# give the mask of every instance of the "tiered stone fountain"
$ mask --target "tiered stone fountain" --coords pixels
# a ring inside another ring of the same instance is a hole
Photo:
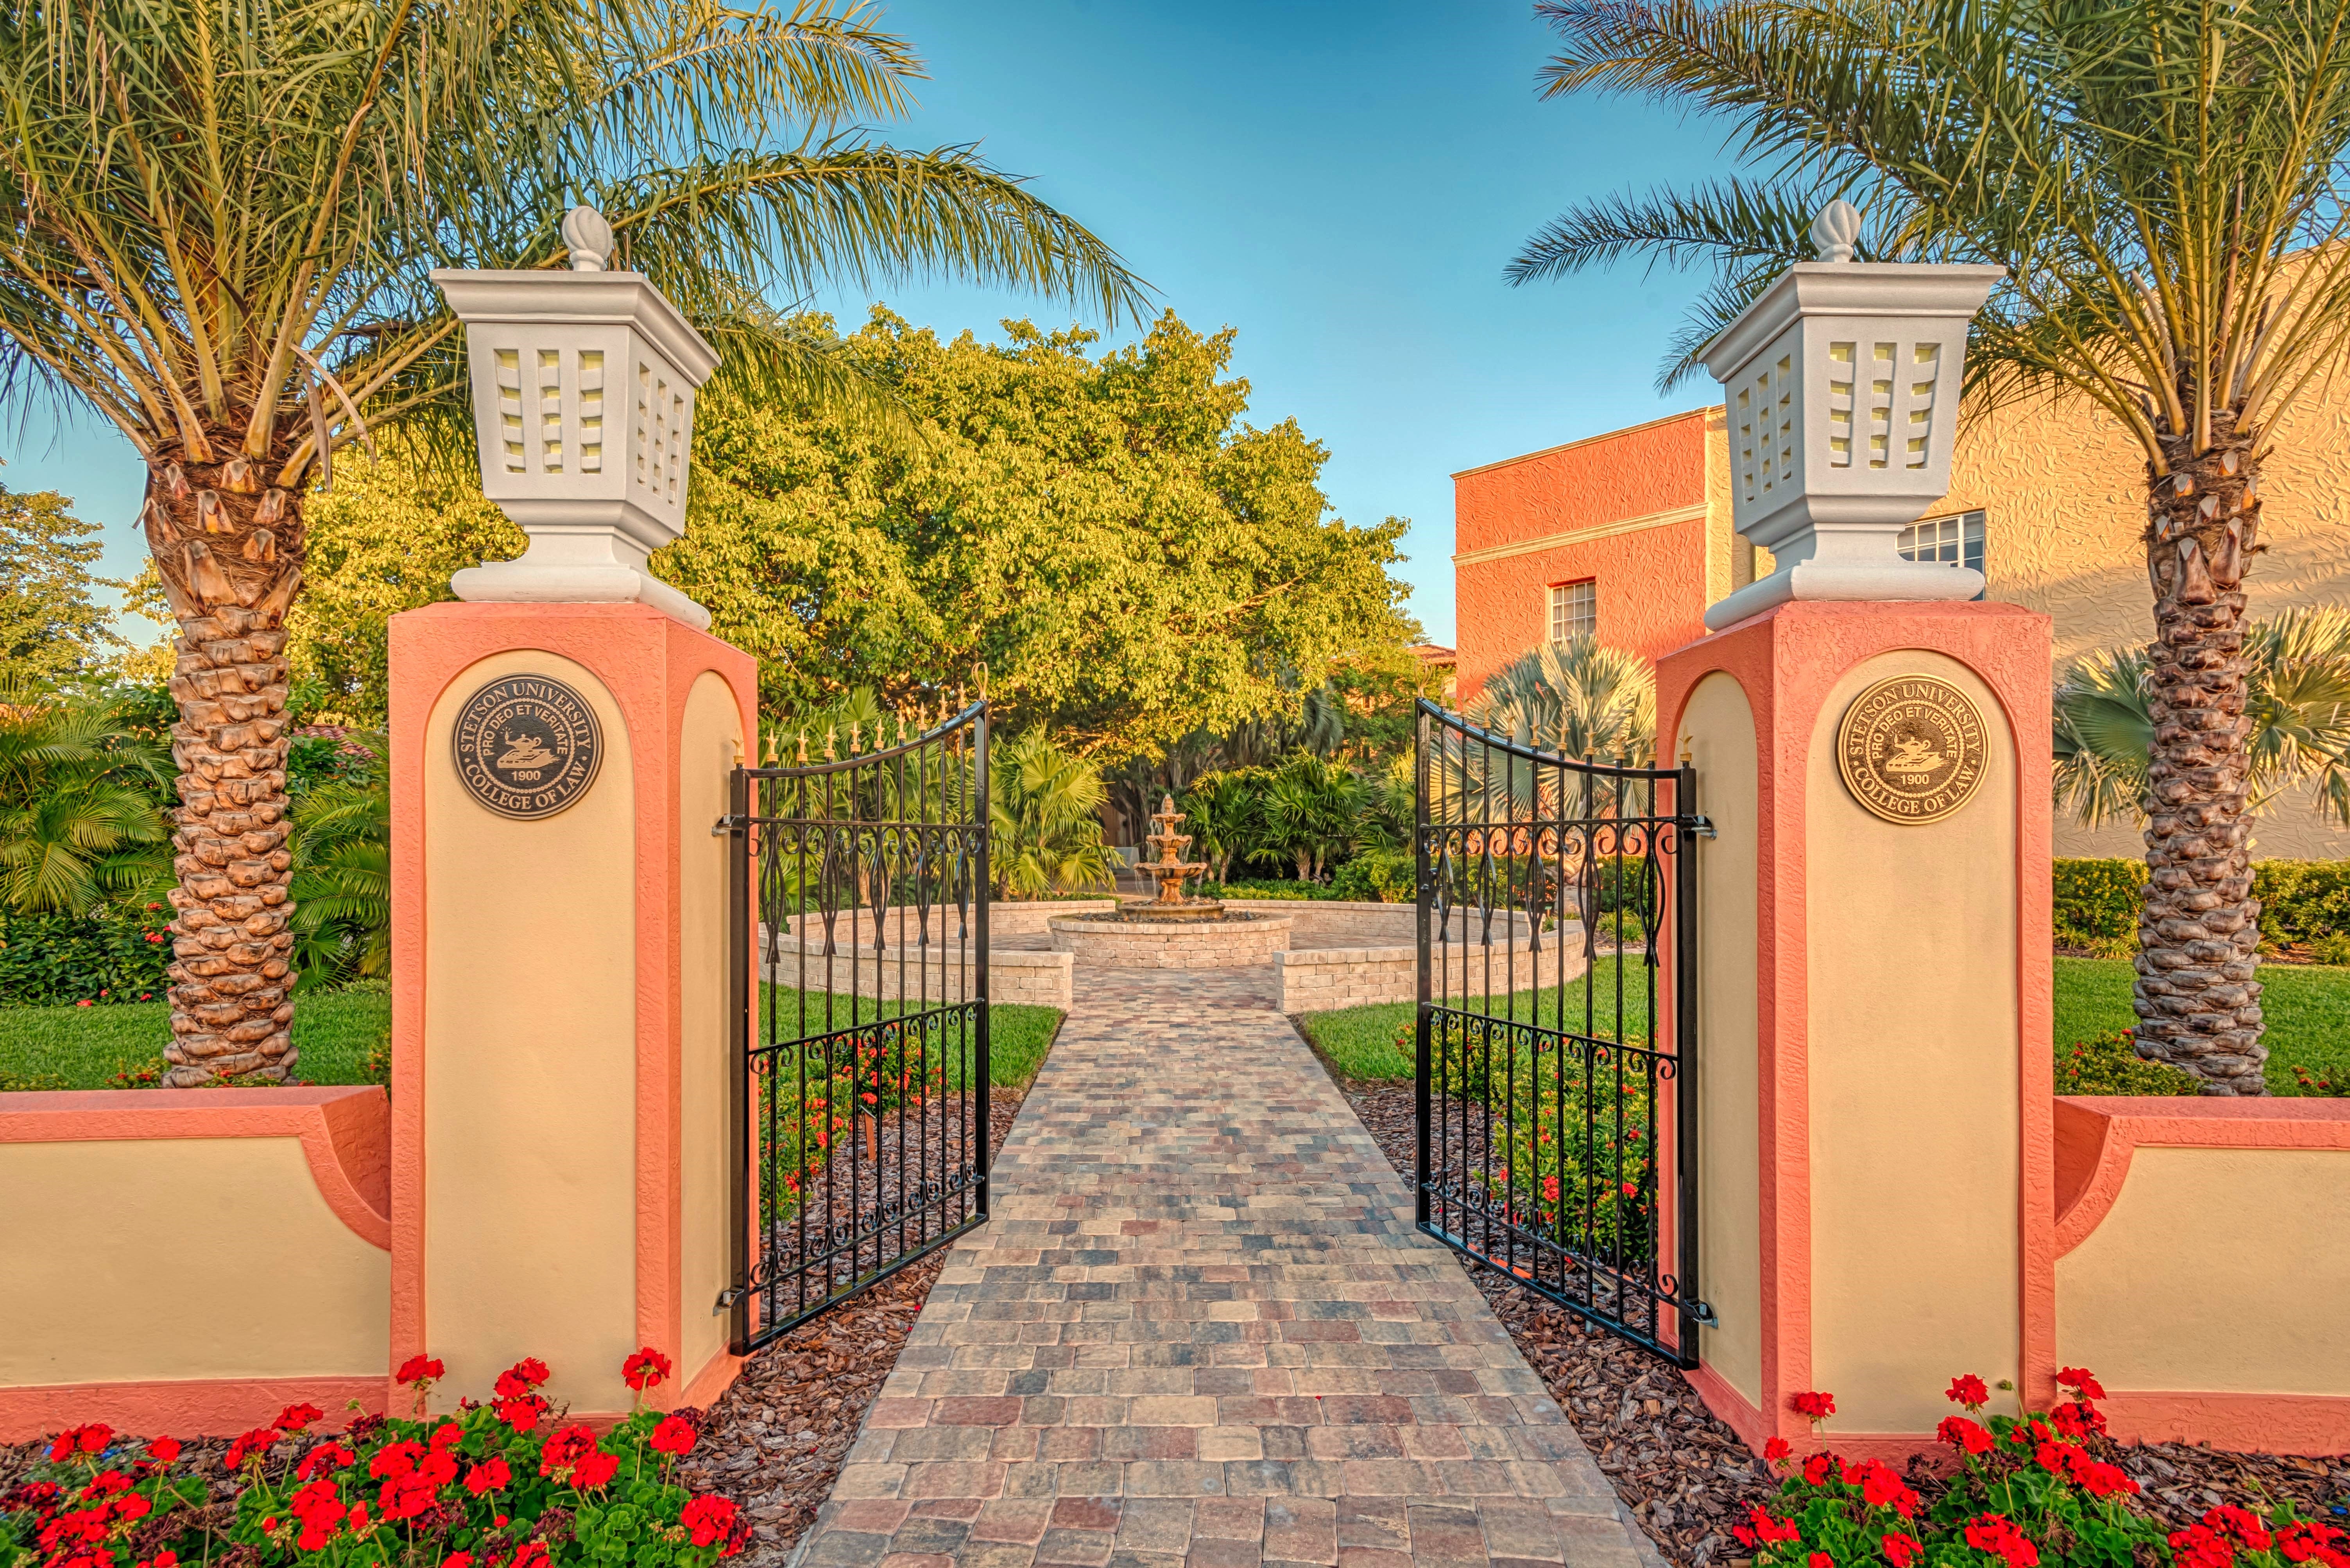
[[[1184,897],[1184,883],[1206,871],[1206,864],[1181,859],[1193,836],[1175,830],[1182,818],[1169,794],[1150,819],[1158,830],[1145,836],[1156,857],[1137,867],[1158,883],[1158,898],[1127,904],[1117,910],[1053,918],[1049,922],[1055,950],[1072,952],[1081,961],[1114,966],[1182,969],[1239,967],[1269,961],[1274,953],[1287,950],[1293,917],[1229,911],[1218,900]]]

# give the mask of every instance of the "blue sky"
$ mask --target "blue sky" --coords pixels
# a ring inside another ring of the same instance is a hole
[[[886,23],[913,40],[931,69],[914,115],[887,130],[901,145],[980,140],[985,156],[1114,244],[1180,316],[1203,331],[1232,326],[1259,423],[1293,415],[1331,451],[1324,484],[1339,514],[1357,523],[1407,515],[1412,607],[1434,640],[1451,639],[1451,472],[1711,401],[1710,385],[1653,392],[1656,363],[1695,279],[1627,269],[1514,291],[1502,282],[1502,267],[1527,234],[1575,197],[1706,177],[1721,163],[1720,134],[1620,99],[1538,102],[1534,83],[1550,41],[1523,0],[1447,0],[1437,5],[1322,0],[893,0]],[[126,445],[93,421],[36,421],[0,440],[11,489],[61,489],[107,531],[110,572],[137,570],[140,472]],[[938,284],[883,290],[889,306],[915,322],[993,336],[1002,317],[1066,317],[1032,297]],[[855,325],[868,300],[838,292],[813,302]]]

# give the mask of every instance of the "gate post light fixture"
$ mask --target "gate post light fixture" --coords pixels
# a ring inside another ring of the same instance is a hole
[[[562,222],[571,270],[435,270],[431,275],[464,327],[484,492],[523,528],[530,543],[522,557],[460,570],[451,579],[458,597],[471,601],[548,603],[642,602],[700,631],[708,629],[710,612],[646,571],[649,554],[683,535],[695,396],[717,365],[718,354],[641,273],[606,271],[613,234],[602,213],[582,205]]]
[[[1820,260],[1794,264],[1706,348],[1703,362],[1727,392],[1734,530],[1775,556],[1776,570],[1708,608],[1707,628],[1717,630],[1792,600],[1965,600],[1982,591],[1983,576],[1970,568],[1901,558],[1897,536],[1948,491],[1969,324],[2006,269],[1988,265],[1860,263],[1851,259],[1861,217],[1850,203],[1838,199],[1823,210],[1810,233]]]

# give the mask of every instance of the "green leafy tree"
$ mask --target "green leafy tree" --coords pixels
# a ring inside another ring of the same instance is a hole
[[[286,618],[307,580],[306,501],[337,446],[403,422],[446,452],[471,447],[461,335],[428,275],[436,265],[543,268],[567,261],[560,220],[581,200],[610,217],[620,265],[650,275],[718,347],[738,391],[868,411],[885,402],[868,379],[775,317],[767,296],[802,296],[821,283],[928,272],[1028,286],[1115,317],[1132,312],[1139,287],[1106,245],[964,148],[903,152],[858,128],[898,116],[920,62],[853,0],[797,0],[791,9],[628,0],[95,0],[68,13],[16,5],[0,36],[0,396],[68,399],[98,410],[124,435],[148,472],[141,524],[179,632],[175,753],[182,767],[172,1084],[291,1072],[283,759]],[[245,940],[213,948],[197,940],[197,913]]]
[[[114,628],[112,613],[89,597],[93,586],[122,586],[93,576],[90,569],[102,554],[99,527],[73,516],[70,499],[55,492],[17,493],[0,485],[0,559],[8,565],[0,578],[0,681],[41,680],[90,671],[129,647]]]
[[[2285,790],[2308,786],[2323,816],[2350,824],[2350,610],[2323,607],[2294,610],[2245,628],[2248,816],[2261,815]],[[2054,784],[2057,803],[2092,827],[2120,818],[2143,826],[2147,820],[2149,763],[2155,738],[2151,659],[2144,649],[2118,649],[2089,655],[2072,666],[2056,686],[2054,701]]]
[[[2141,1050],[2198,1074],[2209,1094],[2265,1093],[2248,817],[2252,797],[2245,579],[2261,541],[2259,479],[2273,430],[2296,400],[2337,368],[2350,328],[2350,212],[2339,187],[2350,126],[2350,14],[2339,0],[2155,1],[2086,6],[2043,0],[1884,5],[1876,0],[1543,0],[1565,43],[1545,74],[1549,92],[1628,91],[1724,119],[1753,174],[1681,192],[1600,199],[1568,211],[1532,239],[1509,269],[1523,283],[1619,259],[1713,264],[1714,279],[1673,348],[1667,380],[1690,373],[1702,347],[1789,262],[1811,259],[1807,225],[1827,199],[1849,196],[1866,213],[1858,259],[1991,262],[2008,269],[1970,336],[1967,390],[1976,406],[2020,397],[2085,399],[2136,439],[2147,461],[2145,555],[2154,609],[2147,679],[2152,753],[2147,774],[2149,896],[2135,995]]]
[[[142,899],[170,880],[163,820],[157,803],[169,765],[160,748],[137,734],[110,697],[66,695],[18,680],[0,681],[0,903],[16,912],[85,915],[109,900]]]
[[[1098,814],[1107,796],[1097,766],[1059,746],[1044,732],[1034,730],[997,743],[989,761],[990,878],[994,898],[1039,898],[1051,893],[1115,886]]]
[[[926,439],[907,444],[807,403],[714,399],[702,406],[691,531],[653,559],[657,571],[712,610],[715,630],[760,657],[767,704],[794,710],[855,685],[874,685],[887,702],[927,704],[983,662],[995,714],[1010,729],[1045,728],[1083,755],[1108,760],[1161,753],[1195,732],[1223,735],[1253,720],[1299,714],[1300,692],[1319,688],[1341,659],[1402,659],[1416,629],[1399,609],[1406,588],[1388,575],[1403,523],[1357,528],[1330,516],[1317,480],[1326,453],[1289,419],[1263,429],[1247,422],[1248,383],[1227,376],[1232,334],[1202,337],[1166,315],[1136,347],[1094,355],[1092,334],[1007,323],[1003,344],[939,337],[879,310],[839,350],[914,410]]]

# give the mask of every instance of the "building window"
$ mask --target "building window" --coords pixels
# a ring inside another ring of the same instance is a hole
[[[1898,544],[1899,556],[1908,560],[1942,563],[1982,571],[1985,558],[1985,512],[1979,511],[1925,520],[1901,532]]]
[[[1596,635],[1596,579],[1580,580],[1550,587],[1550,640],[1555,644]]]

